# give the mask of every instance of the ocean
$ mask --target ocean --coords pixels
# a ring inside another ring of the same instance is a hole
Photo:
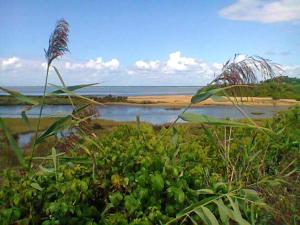
[[[76,93],[87,96],[105,96],[109,95],[118,96],[144,96],[153,95],[157,96],[162,95],[191,95],[195,94],[197,90],[202,87],[196,86],[90,86],[77,90]],[[42,95],[43,91],[43,86],[12,86],[7,88],[15,90],[25,95],[33,96],[37,96]],[[47,88],[49,92],[55,90],[55,87],[51,86]],[[6,94],[0,90],[0,95]]]

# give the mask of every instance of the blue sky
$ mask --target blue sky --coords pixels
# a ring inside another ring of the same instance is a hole
[[[66,1],[0,0],[0,85],[35,85],[42,84],[44,55],[43,49],[48,47],[48,39],[58,19],[65,18],[70,24],[69,48],[72,51],[56,63],[69,83],[96,82],[101,82],[105,85],[181,85],[204,84],[212,78],[213,74],[219,72],[221,64],[236,53],[265,56],[284,66],[290,76],[300,76],[300,0],[242,0],[238,1],[162,0],[142,0],[102,1],[90,0],[86,1],[80,0]],[[52,82],[56,81],[53,76]]]

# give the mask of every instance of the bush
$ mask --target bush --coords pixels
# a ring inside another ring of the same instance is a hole
[[[96,144],[87,143],[81,143],[94,151],[97,167],[93,170],[91,157],[83,155],[59,158],[57,168],[51,163],[46,164],[34,173],[8,171],[4,172],[4,178],[0,191],[0,216],[2,224],[27,224],[31,223],[40,224],[156,224],[165,223],[175,218],[177,213],[190,206],[211,198],[221,198],[221,202],[206,205],[203,209],[211,211],[217,219],[221,220],[217,204],[224,203],[229,210],[233,210],[237,202],[242,218],[262,224],[269,224],[275,221],[283,221],[277,212],[275,216],[263,207],[262,200],[267,203],[276,202],[279,196],[272,194],[277,190],[285,191],[279,197],[285,199],[284,204],[291,204],[285,208],[277,202],[277,210],[282,210],[290,216],[284,220],[294,220],[299,210],[299,204],[295,198],[298,192],[291,187],[299,184],[285,175],[291,172],[297,164],[292,164],[285,169],[294,159],[299,160],[299,109],[296,108],[286,113],[280,114],[269,125],[278,135],[273,136],[254,130],[237,128],[233,132],[233,140],[230,147],[229,157],[234,166],[234,171],[229,171],[228,162],[223,159],[217,146],[197,126],[177,125],[175,134],[169,131],[162,139],[161,133],[165,133],[164,127],[159,133],[148,125],[132,126],[128,125],[119,127],[101,139],[95,139]],[[241,198],[251,198],[255,202],[251,211],[249,200],[245,202],[235,200]],[[219,136],[223,133],[223,128],[208,127],[208,129],[215,129]],[[189,216],[200,223],[195,213]],[[238,221],[237,217],[229,220]]]

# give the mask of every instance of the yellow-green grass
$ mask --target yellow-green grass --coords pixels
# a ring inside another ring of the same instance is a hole
[[[35,129],[37,125],[38,119],[36,118],[29,118],[29,122],[31,125],[31,127],[27,124],[20,118],[5,118],[3,119],[5,124],[8,128],[11,133],[11,134],[15,135],[27,133],[35,131]],[[109,128],[121,125],[130,124],[136,123],[134,122],[121,122],[109,120],[96,119],[92,121],[94,127]],[[54,122],[59,118],[51,117],[45,117],[41,119],[40,127],[40,131],[47,129],[53,122]],[[1,135],[1,131],[0,129],[0,133]]]

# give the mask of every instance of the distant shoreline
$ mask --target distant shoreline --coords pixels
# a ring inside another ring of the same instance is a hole
[[[164,107],[179,108],[187,106],[191,102],[192,95],[150,95],[148,96],[117,96],[95,97],[90,96],[90,98],[96,101],[105,105],[117,105],[136,106],[159,107]],[[238,104],[250,106],[287,106],[300,105],[300,101],[293,99],[282,99],[274,100],[270,97],[237,97],[236,100]],[[216,97],[208,99],[202,102],[193,105],[192,107],[211,106],[225,106],[232,105],[232,102],[226,98],[221,96],[216,96]],[[60,96],[58,97],[46,97],[46,105],[70,105],[69,99],[65,96]],[[0,96],[0,105],[4,106],[15,105],[25,105],[14,98],[15,97],[8,96]],[[77,105],[81,100],[75,97],[71,97]],[[33,97],[39,101],[42,97]],[[233,96],[230,100],[234,101]]]

